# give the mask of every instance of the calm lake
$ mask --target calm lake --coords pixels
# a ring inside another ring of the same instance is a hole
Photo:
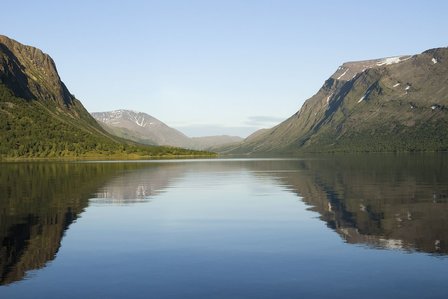
[[[436,154],[402,155],[385,154],[277,159],[237,159],[107,162],[78,162],[0,163],[0,298],[448,298],[448,155]]]

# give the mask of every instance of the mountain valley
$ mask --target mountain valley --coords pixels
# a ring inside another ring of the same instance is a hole
[[[121,109],[107,112],[94,112],[92,115],[104,129],[113,135],[140,143],[144,144],[166,146],[173,146],[198,150],[208,150],[215,147],[228,146],[243,141],[241,137],[224,135],[218,136],[189,137],[177,130],[167,125],[154,117],[142,112]]]

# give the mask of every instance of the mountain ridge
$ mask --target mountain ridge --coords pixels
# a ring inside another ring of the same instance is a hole
[[[448,150],[448,88],[448,48],[435,48],[416,55],[409,55],[355,62],[344,63],[327,79],[317,93],[304,102],[303,106],[288,119],[276,126],[263,132],[257,131],[233,148],[220,151],[235,154],[291,153],[306,152],[361,151],[403,151]]]
[[[123,138],[146,144],[183,147],[198,150],[208,150],[217,146],[222,146],[241,141],[242,137],[223,135],[217,136],[189,137],[178,130],[168,126],[163,122],[152,116],[146,113],[127,109],[119,109],[117,110],[102,112],[92,112],[91,114],[105,130],[114,135]]]

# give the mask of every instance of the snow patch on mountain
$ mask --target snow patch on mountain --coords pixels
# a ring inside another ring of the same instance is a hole
[[[395,57],[392,57],[386,58],[382,60],[377,63],[378,66],[387,65],[389,65],[401,62],[401,57],[399,56]]]
[[[344,78],[344,75],[349,71],[348,67],[344,72],[344,73],[340,75],[337,79],[338,80],[340,80],[343,76]]]
[[[390,57],[382,59],[379,61],[378,61],[376,65],[378,66],[389,65],[393,64],[400,63],[407,60],[411,58],[411,56],[396,56],[394,57]]]

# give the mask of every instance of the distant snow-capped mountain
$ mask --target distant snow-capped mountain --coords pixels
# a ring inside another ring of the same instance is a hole
[[[120,109],[120,110],[105,112],[95,112],[91,114],[108,132],[119,137],[132,140],[144,144],[161,145],[165,145],[196,149],[207,149],[211,147],[226,145],[232,143],[241,141],[242,138],[234,136],[212,136],[191,138],[179,131],[171,127],[154,117],[145,113],[131,110]]]

